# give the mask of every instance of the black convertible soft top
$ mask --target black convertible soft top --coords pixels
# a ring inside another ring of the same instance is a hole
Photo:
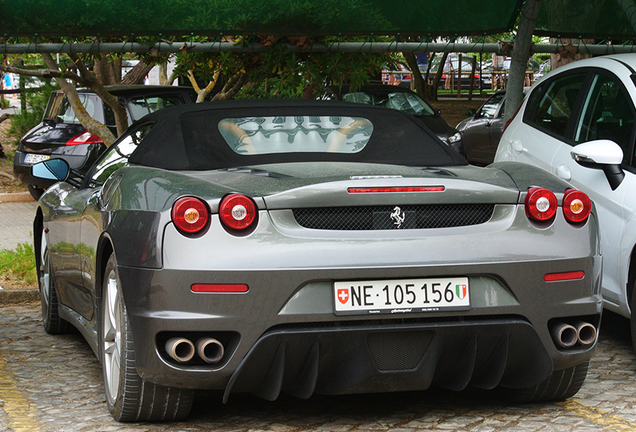
[[[136,124],[152,122],[154,126],[143,139],[129,159],[130,163],[172,170],[205,170],[287,162],[338,161],[394,164],[412,166],[441,166],[466,165],[468,161],[440,141],[420,122],[409,115],[396,110],[366,105],[327,101],[305,100],[238,100],[191,104],[162,109],[140,119]],[[373,132],[366,146],[357,153],[293,152],[270,154],[239,154],[231,149],[219,130],[219,123],[226,118],[263,117],[269,116],[332,116],[359,117],[367,119],[373,124]]]

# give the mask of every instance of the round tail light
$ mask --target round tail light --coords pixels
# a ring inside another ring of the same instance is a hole
[[[586,194],[580,191],[572,189],[568,189],[565,193],[562,206],[564,215],[567,221],[574,223],[578,223],[586,221],[591,211],[591,200]]]
[[[173,206],[172,211],[172,220],[176,227],[181,233],[190,235],[199,233],[207,227],[209,219],[209,212],[206,204],[202,199],[191,197],[184,197],[177,200]]]
[[[546,221],[552,219],[556,213],[558,204],[555,194],[548,189],[537,187],[529,189],[528,193],[525,200],[525,206],[526,214],[531,220],[540,221]]]
[[[252,199],[240,194],[229,194],[221,202],[219,208],[219,216],[224,226],[234,230],[244,230],[250,227],[256,219],[256,206]]]

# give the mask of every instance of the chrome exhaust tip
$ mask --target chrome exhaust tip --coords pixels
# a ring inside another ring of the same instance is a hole
[[[222,358],[224,354],[224,345],[217,340],[213,338],[202,338],[196,341],[196,348],[198,356],[207,363],[211,363],[210,364],[219,362]]]
[[[595,327],[591,324],[586,322],[577,322],[574,326],[577,331],[577,338],[579,343],[584,346],[588,346],[594,343],[596,339],[597,335],[597,331]]]
[[[189,340],[185,338],[179,337],[173,337],[168,340],[165,345],[165,349],[169,356],[174,360],[178,362],[183,363],[190,361],[194,357],[195,353],[195,348],[193,343]]]
[[[570,348],[574,346],[578,341],[578,333],[577,329],[573,326],[569,324],[564,323],[560,323],[553,326],[551,331],[554,342],[561,348]]]

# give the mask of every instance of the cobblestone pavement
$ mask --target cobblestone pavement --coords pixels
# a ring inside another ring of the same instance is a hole
[[[48,336],[41,327],[39,303],[24,305],[0,305],[0,430],[5,431],[209,431],[381,431],[402,432],[435,430],[452,431],[621,431],[636,430],[636,368],[631,348],[628,321],[615,315],[605,314],[597,355],[593,358],[586,383],[576,397],[564,402],[522,405],[511,405],[479,392],[452,393],[433,390],[427,392],[329,397],[316,396],[306,401],[283,397],[272,403],[247,395],[233,395],[227,405],[222,405],[220,393],[198,393],[192,413],[187,422],[158,424],[121,424],[112,420],[104,402],[101,368],[89,347],[78,333],[60,336]]]

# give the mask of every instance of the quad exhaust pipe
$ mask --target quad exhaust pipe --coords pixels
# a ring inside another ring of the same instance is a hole
[[[194,357],[195,351],[195,347],[193,343],[189,340],[185,338],[179,337],[173,337],[168,340],[165,345],[165,349],[169,356],[173,359],[178,362],[183,363],[190,361]]]
[[[591,324],[586,322],[581,321],[573,324],[577,331],[578,343],[584,346],[588,346],[594,343],[596,339],[597,335],[597,331],[595,327]]]
[[[174,337],[167,340],[165,344],[165,350],[169,357],[180,363],[185,363],[190,361],[194,358],[195,354],[202,360],[210,364],[218,363],[223,357],[225,349],[222,343],[216,339],[209,337],[200,338],[194,343],[189,339],[182,337]]]
[[[202,338],[196,341],[196,347],[198,356],[202,359],[207,363],[213,364],[219,362],[222,358],[224,354],[224,346],[217,340],[213,338]]]
[[[585,347],[593,344],[597,336],[597,331],[594,325],[583,321],[579,321],[573,324],[575,325],[561,322],[552,326],[551,333],[554,341],[559,348],[571,348],[578,344]]]

